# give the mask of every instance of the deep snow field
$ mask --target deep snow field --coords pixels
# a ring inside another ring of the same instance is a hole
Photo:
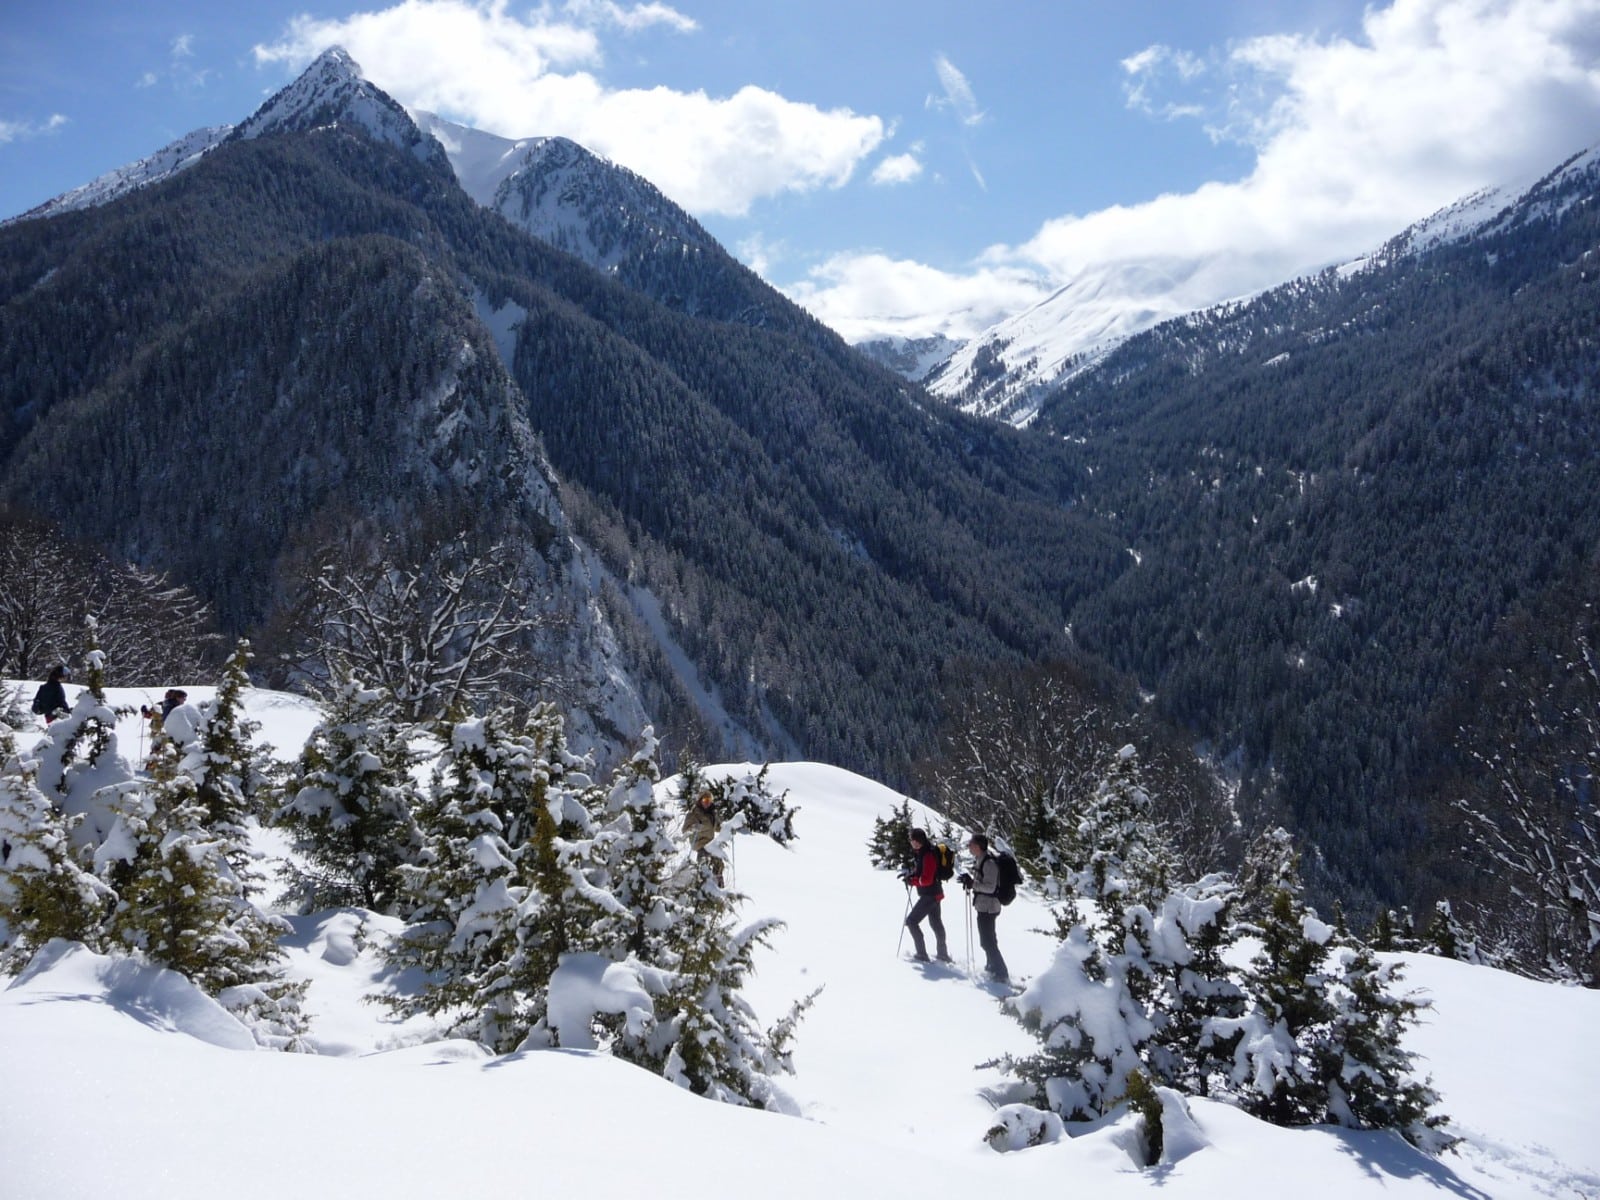
[[[386,974],[376,948],[398,923],[351,909],[293,918],[288,969],[309,982],[310,1055],[260,1051],[240,1024],[177,975],[64,946],[13,981],[0,977],[0,1199],[9,1200],[340,1197],[886,1197],[891,1195],[1160,1196],[1165,1199],[1457,1196],[1477,1200],[1599,1196],[1600,995],[1421,955],[1406,955],[1407,985],[1426,991],[1435,1006],[1410,1039],[1464,1142],[1457,1152],[1432,1160],[1392,1135],[1273,1128],[1220,1103],[1195,1099],[1167,1117],[1168,1160],[1143,1171],[1130,1159],[1131,1117],[1055,1143],[1001,1156],[983,1141],[996,1105],[1011,1099],[998,1072],[974,1064],[1034,1043],[1000,1008],[996,990],[968,978],[965,904],[957,887],[943,905],[956,967],[911,964],[895,944],[907,896],[896,879],[870,865],[865,846],[874,821],[902,799],[879,784],[826,765],[775,764],[769,779],[799,807],[791,846],[739,837],[731,882],[749,898],[744,915],[786,920],[747,993],[766,1022],[816,986],[825,987],[797,1035],[794,1076],[780,1079],[804,1118],[718,1106],[599,1053],[546,1051],[492,1058],[470,1043],[440,1040],[428,1019],[397,1020],[367,998],[406,984]],[[1053,952],[1046,909],[1024,893],[1001,917],[998,936],[1015,978],[1043,970]],[[309,700],[256,690],[246,705],[283,758],[296,752],[318,717]],[[139,754],[138,718],[118,728],[123,755]],[[137,706],[160,694],[112,689],[113,704]],[[257,843],[266,857],[282,854],[282,842],[268,832]]]

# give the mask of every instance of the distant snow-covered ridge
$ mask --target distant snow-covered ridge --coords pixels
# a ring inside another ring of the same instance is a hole
[[[1232,294],[1223,263],[1151,260],[1105,265],[1081,275],[1035,306],[992,326],[928,372],[924,381],[931,393],[965,411],[1026,426],[1035,416],[1041,396],[1093,366],[1126,340],[1168,320],[1248,299],[1251,294]],[[1369,253],[1338,267],[1346,275],[1404,255],[1420,255],[1500,227],[1503,222],[1556,214],[1600,174],[1600,145],[1576,155],[1550,173],[1478,190],[1416,223]]]

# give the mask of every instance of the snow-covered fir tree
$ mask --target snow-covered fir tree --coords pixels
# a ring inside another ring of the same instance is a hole
[[[608,956],[660,963],[665,941],[677,915],[679,897],[673,892],[673,881],[684,865],[682,851],[670,833],[670,813],[655,799],[660,773],[657,763],[658,743],[652,728],[646,728],[636,749],[614,772],[608,788],[599,840],[610,891],[621,908],[603,919],[602,926],[594,931],[596,942]]]
[[[305,988],[283,978],[279,938],[290,930],[286,921],[262,911],[250,898],[247,880],[233,864],[251,862],[246,827],[227,818],[213,824],[212,809],[201,798],[199,772],[217,782],[221,765],[195,750],[203,744],[195,731],[187,728],[181,738],[165,738],[149,759],[149,778],[116,789],[117,825],[96,856],[101,868],[117,886],[118,900],[106,924],[104,939],[180,973],[237,1013],[265,1045],[291,1048],[307,1025],[299,1007]],[[235,748],[248,758],[248,737]]]
[[[199,719],[194,736],[184,748],[180,769],[195,781],[197,802],[205,808],[209,827],[235,841],[246,851],[247,822],[259,814],[260,798],[269,783],[268,759],[254,741],[260,725],[246,717],[242,701],[245,689],[249,687],[250,643],[241,640],[228,660],[213,699],[199,705]],[[247,854],[232,863],[237,873],[249,866]]]
[[[1303,886],[1299,868],[1299,854],[1291,834],[1281,827],[1271,827],[1259,834],[1246,849],[1238,875],[1239,886],[1235,910],[1236,917],[1245,928],[1256,928],[1270,913],[1276,894],[1284,890],[1293,895],[1301,894]]]
[[[1169,892],[1156,915],[1148,963],[1155,981],[1149,1006],[1156,1029],[1145,1055],[1154,1079],[1187,1094],[1208,1095],[1227,1075],[1232,1060],[1233,1042],[1208,1035],[1214,1023],[1243,1015],[1246,998],[1224,957],[1237,935],[1231,912],[1238,892],[1227,876],[1213,875]]]
[[[1365,940],[1372,949],[1384,952],[1416,951],[1423,947],[1410,908],[1402,907],[1398,909],[1384,909],[1379,912]]]
[[[1236,1021],[1224,1020],[1213,1023],[1214,1037],[1237,1037],[1232,1083],[1245,1108],[1273,1124],[1300,1125],[1322,1122],[1328,1101],[1320,1067],[1333,1012],[1322,967],[1335,932],[1305,907],[1298,894],[1280,887],[1259,927],[1261,947],[1244,975],[1244,987],[1250,998],[1251,1009]]]
[[[1451,902],[1446,898],[1435,902],[1433,914],[1421,935],[1422,949],[1445,958],[1482,965],[1486,961],[1475,936],[1455,915]]]
[[[107,701],[104,688],[106,657],[98,647],[95,621],[86,619],[85,685],[66,716],[51,723],[36,751],[39,787],[70,817],[82,819],[72,823],[72,835],[77,845],[94,851],[109,836],[116,819],[110,801],[122,786],[135,780],[134,768],[121,756],[116,729],[118,714]]]
[[[909,834],[914,825],[910,799],[903,799],[900,804],[894,807],[888,816],[875,818],[872,832],[867,845],[869,856],[874,866],[881,869],[899,871],[906,868],[908,856]]]
[[[1050,966],[1031,981],[1021,994],[1007,1001],[1007,1008],[1041,1041],[1041,1051],[1022,1058],[1007,1057],[999,1061],[1004,1070],[1035,1087],[1034,1100],[1069,1120],[1090,1120],[1103,1114],[1125,1096],[1129,1075],[1143,1066],[1142,1050],[1156,1032],[1147,1010],[1130,986],[1127,956],[1108,954],[1082,923],[1073,923],[1065,930]]]
[[[379,912],[393,912],[398,898],[398,866],[413,859],[421,847],[414,811],[418,793],[410,771],[418,758],[410,743],[412,729],[398,719],[392,698],[351,678],[336,682],[325,704],[325,718],[316,726],[281,788],[281,802],[272,819],[294,833],[296,850],[307,865],[294,871],[290,883],[306,909],[355,904]]]
[[[419,818],[422,843],[415,863],[400,868],[404,898],[417,923],[391,947],[390,958],[400,964],[422,966],[430,980],[419,996],[395,1001],[398,1008],[453,1015],[454,1029],[504,1054],[533,1038],[542,1045],[556,1039],[547,1025],[547,988],[563,953],[589,950],[605,919],[617,920],[624,910],[606,890],[592,815],[600,799],[586,772],[588,763],[568,751],[562,714],[549,704],[537,706],[519,731],[505,712],[452,725]]]
[[[76,844],[71,832],[83,816],[69,817],[38,787],[38,762],[33,756],[20,752],[10,729],[0,729],[0,970],[19,971],[39,948],[55,937],[99,947],[101,926],[117,896],[91,869],[91,854]]]
[[[1140,782],[1137,754],[1131,745],[1114,752],[1090,802],[1064,834],[1058,857],[1070,871],[1053,889],[1067,899],[1056,915],[1059,944],[1053,963],[1007,1006],[1042,1043],[1040,1054],[1004,1062],[1010,1072],[1035,1085],[1037,1098],[1068,1120],[1096,1117],[1125,1096],[1130,1072],[1142,1069],[1167,1082],[1203,1074],[1199,1054],[1181,1037],[1227,1000],[1226,974],[1220,963],[1227,898],[1215,881],[1205,889],[1168,891],[1173,856],[1150,821],[1151,799]],[[1208,955],[1198,961],[1189,939],[1194,938]]]
[[[788,1047],[797,1024],[818,993],[801,998],[773,1028],[764,1031],[741,989],[753,967],[755,954],[783,924],[775,919],[762,919],[740,926],[734,917],[737,897],[718,886],[710,860],[696,859],[686,874],[688,893],[670,932],[670,947],[676,961],[667,990],[655,1000],[649,1066],[659,1062],[661,1075],[699,1095],[732,1104],[781,1109],[787,1101],[771,1077],[791,1070]],[[720,832],[718,840],[733,837],[738,817]]]
[[[1220,1016],[1207,1023],[1208,1036],[1217,1047],[1232,1046],[1233,1062],[1226,1088],[1246,1109],[1273,1123],[1288,1126],[1331,1123],[1357,1128],[1393,1128],[1419,1146],[1436,1151],[1450,1143],[1441,1118],[1428,1113],[1439,1099],[1429,1086],[1410,1077],[1412,1056],[1402,1048],[1403,1031],[1427,1005],[1419,997],[1392,992],[1400,973],[1393,964],[1380,964],[1371,949],[1350,942],[1304,904],[1292,839],[1273,830],[1253,847],[1254,884],[1277,880],[1264,913],[1253,925],[1262,945],[1241,979],[1249,1004],[1242,1016]]]
[[[1415,1056],[1403,1047],[1403,1033],[1429,1005],[1414,994],[1396,994],[1402,971],[1398,962],[1380,962],[1370,947],[1340,947],[1333,952],[1330,997],[1333,1008],[1321,1070],[1328,1084],[1327,1117],[1336,1124],[1357,1129],[1396,1129],[1410,1142],[1437,1153],[1455,1140],[1443,1131],[1447,1118],[1430,1112],[1441,1100],[1430,1084],[1412,1077]]]

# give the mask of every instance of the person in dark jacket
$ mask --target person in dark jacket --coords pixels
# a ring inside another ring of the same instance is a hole
[[[971,874],[963,873],[958,880],[971,891],[980,944],[985,954],[987,971],[992,978],[1001,982],[1009,982],[1008,968],[998,948],[995,929],[997,917],[1003,907],[996,894],[1000,883],[999,860],[989,854],[989,841],[984,834],[973,834],[967,846],[975,861]]]
[[[32,704],[33,713],[44,716],[47,724],[66,714],[69,709],[63,682],[71,677],[65,665],[57,665],[51,671],[45,683],[41,685],[36,694]]]
[[[915,961],[929,962],[920,922],[926,918],[936,937],[936,958],[942,962],[950,962],[941,910],[943,894],[938,874],[939,866],[938,854],[922,829],[914,827],[910,834],[910,842],[915,858],[915,866],[900,877],[904,882],[917,890],[918,900],[906,918],[905,924],[910,930],[915,947]]]

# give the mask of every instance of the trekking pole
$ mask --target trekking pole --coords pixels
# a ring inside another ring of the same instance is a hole
[[[964,895],[966,922],[966,964],[967,974],[970,980],[973,973],[974,967],[972,949],[973,919],[973,910],[970,890],[966,890]]]
[[[900,931],[897,943],[896,958],[900,956],[906,928],[906,917],[908,917],[911,904],[911,889],[908,882],[906,885],[906,905],[900,925]]]
[[[736,838],[730,838],[728,850],[729,856],[729,891],[736,890]]]

